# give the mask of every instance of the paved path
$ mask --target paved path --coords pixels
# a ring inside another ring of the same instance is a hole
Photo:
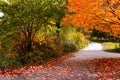
[[[111,53],[103,51],[103,48],[101,44],[93,42],[92,42],[88,45],[89,46],[73,54],[74,56],[71,58],[66,60],[60,64],[56,65],[58,66],[49,67],[51,68],[46,68],[37,72],[35,72],[27,74],[14,78],[13,80],[98,80],[95,74],[88,71],[86,63],[82,62],[84,60],[88,60],[96,58],[100,58],[107,57],[105,58],[114,57],[120,57],[120,54],[116,53]],[[0,78],[0,80],[11,80],[9,76],[8,78]]]
[[[74,54],[75,57],[71,59],[82,59],[80,60],[88,59],[101,58],[106,57],[104,58],[115,57],[120,57],[120,54],[118,53],[107,52],[103,51],[103,47],[102,46],[100,43],[92,42],[87,46],[89,47],[84,48],[84,49],[79,51]]]

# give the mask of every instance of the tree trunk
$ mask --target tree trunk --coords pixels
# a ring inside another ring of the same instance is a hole
[[[32,46],[32,41],[31,36],[32,38],[32,33],[28,31],[28,35],[27,46],[27,52],[31,52]]]
[[[32,47],[32,43],[31,39],[28,39],[27,48],[27,52],[31,52]]]
[[[58,30],[56,30],[57,35],[59,38],[59,35],[60,31],[59,30],[61,26],[60,27],[60,22],[56,22],[56,26]]]

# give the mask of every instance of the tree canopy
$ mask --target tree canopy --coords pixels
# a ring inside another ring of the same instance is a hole
[[[65,2],[64,0],[56,0],[58,1],[52,0],[38,0],[40,1],[32,0],[9,0],[9,3],[7,3],[1,0],[0,6],[0,10],[4,13],[4,17],[2,22],[0,24],[0,29],[1,39],[0,37],[2,43],[2,47],[6,48],[8,47],[13,47],[14,45],[21,44],[25,44],[22,47],[26,49],[24,52],[30,52],[32,50],[32,46],[34,43],[34,38],[37,33],[41,27],[45,27],[49,24],[53,24],[53,22],[60,22],[62,18],[65,14],[64,8],[66,7],[62,6]],[[4,45],[7,44],[7,46]],[[9,43],[9,46],[8,45]]]
[[[97,23],[98,24],[98,28],[97,26],[96,28],[101,31],[107,32],[112,36],[117,37],[115,38],[120,38],[120,32],[119,34],[120,30],[120,12],[119,14],[120,6],[120,1],[118,0],[102,0],[101,2],[97,7],[95,11],[96,15],[95,13],[93,17],[95,19],[95,23],[93,24]]]
[[[78,27],[80,27],[86,29],[93,29],[95,28],[100,31],[109,33],[110,35],[115,37],[120,38],[120,29],[119,25],[120,19],[119,11],[120,9],[120,5],[119,7],[120,1],[118,0],[78,0],[72,1],[74,0],[68,0],[68,3],[67,8],[71,14],[66,14],[65,18],[63,19],[63,23],[66,25],[74,25]]]

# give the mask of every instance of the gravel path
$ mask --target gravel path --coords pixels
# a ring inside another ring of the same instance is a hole
[[[57,65],[52,67],[46,68],[42,70],[38,70],[40,71],[30,73],[23,75],[17,77],[12,79],[11,77],[1,78],[0,79],[1,80],[98,80],[97,76],[94,72],[94,70],[91,71],[89,70],[88,69],[89,66],[87,65],[85,61],[88,61],[95,58],[101,58],[106,57],[104,58],[115,57],[120,57],[120,54],[115,53],[111,53],[103,51],[102,49],[103,49],[101,44],[93,42],[91,42],[87,48],[86,46],[86,48],[76,52],[72,55],[74,56],[66,60],[60,64]]]

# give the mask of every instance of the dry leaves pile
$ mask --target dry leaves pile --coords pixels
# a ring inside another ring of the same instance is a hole
[[[88,66],[88,67],[91,72],[92,70],[95,75],[96,73],[99,79],[100,80],[120,80],[120,58],[104,58],[100,59],[97,59],[91,60]]]
[[[44,68],[46,68],[54,66],[58,64],[64,60],[70,58],[68,57],[72,57],[72,54],[67,54],[63,56],[58,58],[54,58],[47,60],[44,64],[40,65],[32,65],[28,67],[25,67],[27,66],[17,69],[10,69],[4,70],[0,69],[0,77],[12,76],[16,77],[21,75],[26,74],[33,72],[39,71],[43,69]]]
[[[98,59],[88,60],[82,61],[78,59],[79,60],[68,60],[64,62],[62,62],[66,59],[70,58],[73,55],[69,54],[67,55],[66,55],[56,59],[50,59],[50,60],[45,62],[45,64],[41,65],[32,66],[28,67],[24,67],[19,69],[14,69],[3,71],[1,69],[0,73],[0,77],[10,76],[14,76],[14,79],[17,80],[41,80],[59,80],[119,80],[120,78],[120,58],[106,58]]]

